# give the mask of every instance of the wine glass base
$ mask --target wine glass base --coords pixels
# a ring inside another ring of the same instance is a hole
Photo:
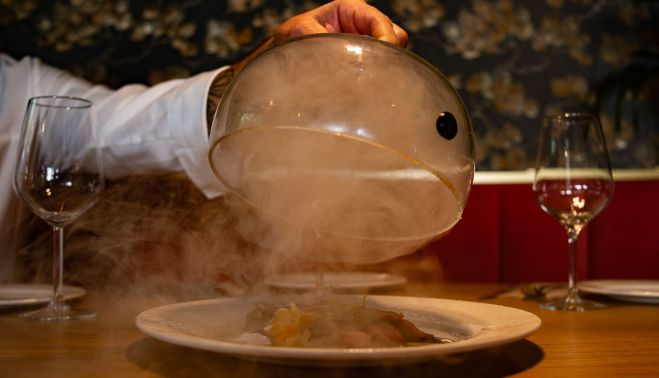
[[[19,314],[18,316],[24,319],[44,321],[76,320],[83,319],[90,319],[95,317],[96,313],[94,310],[72,308],[68,305],[58,306],[54,306],[52,303],[41,309]]]
[[[558,311],[571,311],[580,312],[599,309],[607,307],[607,305],[602,303],[596,302],[589,300],[581,299],[580,297],[574,298],[566,297],[561,299],[545,302],[540,304],[540,307],[547,310]]]

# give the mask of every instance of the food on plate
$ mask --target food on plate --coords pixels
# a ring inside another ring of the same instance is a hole
[[[393,347],[423,343],[436,343],[445,341],[436,339],[433,335],[422,331],[400,313],[367,307],[362,304],[343,304],[333,303],[307,306],[291,303],[287,306],[260,302],[255,304],[254,309],[247,314],[246,331],[264,334],[273,346],[306,347],[351,348]]]

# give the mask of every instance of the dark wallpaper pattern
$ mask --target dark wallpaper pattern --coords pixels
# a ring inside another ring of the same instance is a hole
[[[434,65],[448,77],[464,99],[476,131],[477,167],[482,170],[514,170],[533,167],[540,116],[559,111],[591,109],[598,103],[614,166],[620,168],[652,167],[658,165],[659,127],[658,19],[659,2],[647,0],[379,0],[371,2],[411,33],[410,48]],[[241,59],[266,38],[284,20],[295,14],[323,3],[309,0],[230,0],[226,1],[200,0],[64,0],[48,1],[26,0],[0,0],[0,50],[19,58],[25,55],[38,56],[52,65],[67,69],[92,81],[115,87],[132,82],[155,83],[174,77],[183,77]]]

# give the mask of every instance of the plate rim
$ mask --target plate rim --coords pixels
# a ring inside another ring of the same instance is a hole
[[[38,304],[44,304],[50,302],[52,296],[48,295],[46,296],[35,296],[27,298],[11,299],[4,299],[0,298],[0,308],[6,308],[24,306]],[[0,284],[0,292],[12,288],[17,288],[23,290],[35,290],[52,292],[53,288],[52,284],[19,283],[7,283],[5,284]],[[86,295],[86,290],[82,287],[71,285],[63,285],[63,294],[65,300],[72,300]]]
[[[523,325],[505,324],[495,338],[491,337],[493,330],[484,327],[482,332],[471,338],[452,343],[417,346],[366,348],[322,348],[276,347],[261,345],[245,344],[191,335],[177,336],[170,333],[163,333],[150,328],[148,318],[158,312],[179,309],[183,307],[200,306],[223,302],[253,300],[253,297],[237,297],[209,299],[158,306],[138,314],[135,319],[135,325],[143,333],[156,339],[173,344],[253,360],[298,362],[315,364],[319,363],[382,362],[384,358],[390,361],[415,360],[482,349],[504,344],[526,338],[540,328],[542,321],[537,315],[522,309],[496,304],[450,299],[423,297],[401,296],[367,295],[378,300],[422,300],[436,302],[437,304],[448,303],[460,305],[475,306],[481,309],[481,313],[488,313],[484,309],[502,309],[526,318],[527,322]],[[337,295],[341,297],[365,297],[362,295]],[[398,306],[394,306],[390,309],[395,310]]]
[[[595,279],[593,280],[586,280],[579,282],[578,286],[580,291],[587,293],[603,295],[626,300],[632,300],[642,302],[659,302],[659,280],[643,279]],[[620,285],[631,284],[647,284],[652,283],[654,290],[627,290],[619,289]],[[611,288],[616,285],[618,288]]]
[[[404,276],[397,274],[385,272],[379,272],[357,271],[353,272],[347,271],[342,272],[323,272],[324,274],[335,275],[355,275],[384,276],[388,278],[381,280],[373,280],[369,282],[329,284],[326,286],[336,289],[371,289],[400,286],[404,284],[408,281]],[[264,283],[269,287],[281,289],[311,289],[315,288],[315,284],[303,282],[299,283],[295,282],[285,282],[284,278],[288,276],[311,275],[316,272],[294,272],[292,273],[279,274],[265,278]]]

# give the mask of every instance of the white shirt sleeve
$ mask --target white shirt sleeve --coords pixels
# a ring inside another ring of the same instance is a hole
[[[0,54],[5,88],[12,88],[13,102],[23,104],[17,111],[23,112],[29,98],[44,95],[66,95],[86,98],[94,102],[97,119],[97,132],[103,148],[103,158],[106,171],[109,178],[134,174],[185,171],[198,188],[210,198],[222,194],[227,190],[212,172],[208,159],[208,129],[206,113],[207,94],[213,79],[227,67],[204,73],[185,79],[172,80],[150,87],[142,85],[128,85],[116,90],[90,83],[47,65],[34,58],[25,58],[16,62]],[[9,110],[3,103],[0,107],[0,124]],[[8,94],[6,90],[0,90],[0,104]]]

